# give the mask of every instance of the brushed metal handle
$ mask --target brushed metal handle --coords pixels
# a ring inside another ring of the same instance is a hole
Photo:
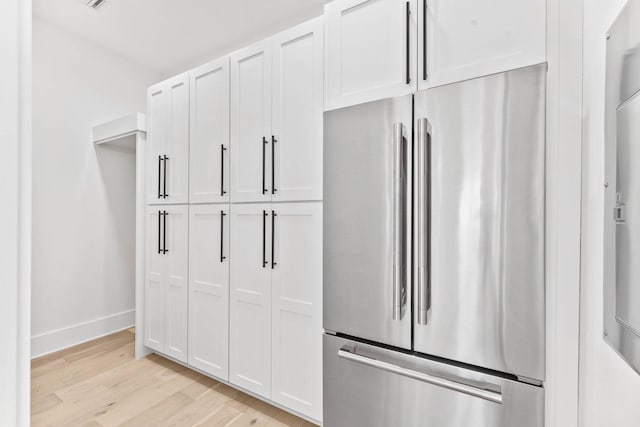
[[[268,214],[265,209],[264,211],[263,209],[262,226],[263,237],[262,248],[263,257],[262,262],[262,267],[265,268],[268,263],[266,259],[266,218]]]
[[[226,215],[223,209],[220,212],[220,262],[223,263],[226,258],[224,255],[224,218]]]
[[[271,140],[272,144],[271,149],[271,176],[272,186],[271,193],[272,195],[276,193],[277,191],[275,181],[275,148],[276,142],[278,142],[274,135],[272,135]]]
[[[166,211],[164,211],[163,214],[164,219],[163,220],[163,254],[165,254],[169,252],[168,248],[167,250],[166,238],[167,218],[167,216],[170,214]]]
[[[158,254],[162,254],[161,239],[161,234],[162,218],[163,216],[161,211],[159,209],[158,214]]]
[[[277,215],[273,209],[271,212],[272,217],[271,220],[271,269],[274,269],[277,264],[275,261],[275,219]]]
[[[266,146],[268,143],[267,139],[264,136],[262,139],[262,193],[263,195],[267,193],[269,191],[266,187],[266,168],[265,164],[266,158]]]
[[[405,210],[406,202],[406,141],[403,123],[397,123],[393,125],[393,305],[392,316],[393,320],[401,320],[404,314],[404,310],[406,303],[406,258],[405,254],[406,230],[406,214]]]
[[[426,118],[419,118],[417,125],[417,143],[416,152],[417,156],[416,167],[416,202],[415,245],[414,251],[416,259],[415,274],[417,282],[417,323],[422,326],[427,324],[427,316],[430,305],[430,250],[429,246],[430,230],[430,200],[431,196],[430,163],[430,134],[429,123]]]
[[[160,154],[158,157],[158,191],[157,198],[160,199],[162,198],[161,185],[161,174],[163,158]]]
[[[338,357],[347,360],[406,377],[437,386],[486,400],[494,403],[503,404],[503,397],[501,392],[476,387],[466,384],[417,371],[386,362],[367,356],[360,355],[355,352],[355,347],[351,345],[344,345],[338,352]],[[493,386],[499,389],[499,386],[495,385]]]

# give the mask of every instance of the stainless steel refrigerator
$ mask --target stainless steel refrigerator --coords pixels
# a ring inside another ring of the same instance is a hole
[[[423,91],[412,95],[372,102],[324,113],[324,234],[323,241],[324,321],[324,426],[528,427],[543,426],[545,364],[544,327],[544,278],[545,98],[546,64],[529,67]]]

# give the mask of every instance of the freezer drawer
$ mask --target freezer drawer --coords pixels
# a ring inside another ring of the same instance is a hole
[[[542,427],[544,423],[544,392],[542,388],[425,359],[325,334],[324,339],[324,427],[386,427],[391,426],[414,427]]]

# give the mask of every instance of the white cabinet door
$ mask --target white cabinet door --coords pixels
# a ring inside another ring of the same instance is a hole
[[[147,204],[164,204],[163,193],[162,171],[163,157],[165,153],[166,129],[166,92],[164,83],[160,83],[149,88],[147,92],[147,136],[145,150],[146,159],[145,166],[145,199]]]
[[[273,339],[272,362],[272,400],[284,406],[295,410],[317,420],[322,419],[322,322],[321,318],[322,284],[322,203],[282,204],[272,205],[275,212],[274,231],[274,255],[275,267],[272,273],[273,303],[272,312],[272,333]]]
[[[269,262],[271,255],[271,217],[270,204],[240,204],[231,206],[231,261],[230,330],[230,370],[229,381],[263,397],[269,398],[271,394],[271,266]]]
[[[166,143],[165,151],[167,158],[164,165],[166,176],[165,203],[172,204],[188,203],[189,163],[189,74],[185,73],[170,79],[166,83],[166,116],[167,120]]]
[[[545,47],[546,39],[546,0],[494,0],[488,1],[466,0],[427,0],[427,41],[428,77],[426,81],[420,79],[420,88],[446,84],[544,62],[546,57]],[[419,41],[423,42],[424,33],[420,32]],[[422,48],[417,49],[422,56]]]
[[[164,255],[165,299],[165,354],[183,362],[187,362],[188,305],[188,205],[169,205],[162,208],[166,212],[163,227],[166,225],[166,230],[162,240],[166,239],[166,243],[163,243]]]
[[[229,214],[228,204],[220,205],[192,205],[189,209],[189,358],[189,364],[220,379],[228,380],[229,320]]]
[[[328,110],[384,98],[404,95],[416,91],[417,17],[417,0],[335,0],[325,6],[325,27],[327,43],[325,57],[325,110]]]
[[[190,203],[224,202],[229,201],[229,57],[225,57],[202,66],[190,72],[190,142],[189,146],[190,158],[189,170],[190,176]]]
[[[320,200],[322,195],[323,75],[323,18],[317,18],[276,35],[272,38],[273,54],[273,137],[271,146],[272,162],[271,189],[272,201]]]
[[[165,308],[164,257],[162,251],[162,232],[161,207],[150,206],[146,208],[145,219],[145,267],[144,306],[144,345],[159,352],[164,352],[165,340],[165,324],[164,320]]]
[[[271,114],[271,58],[270,39],[261,42],[236,52],[230,56],[231,78],[231,198],[233,202],[271,201],[270,181],[267,179],[270,175]]]

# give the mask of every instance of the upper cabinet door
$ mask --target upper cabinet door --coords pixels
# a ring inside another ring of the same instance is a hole
[[[514,69],[546,61],[546,0],[494,0],[488,1],[466,0],[420,0],[419,23],[419,89],[432,87]],[[424,53],[423,44],[426,39],[427,79],[423,79]],[[423,19],[426,9],[426,34]],[[424,1],[428,3],[425,10]]]
[[[270,38],[232,54],[230,58],[231,76],[231,185],[231,198],[233,202],[264,201],[271,201],[270,177],[271,133],[271,65]]]
[[[274,204],[273,238],[272,315],[272,335],[273,339],[272,362],[272,400],[286,407],[291,408],[316,420],[322,420],[322,307],[322,205],[319,201],[312,203],[294,203]]]
[[[165,309],[165,293],[164,260],[162,248],[162,216],[161,207],[151,207],[146,208],[145,219],[145,249],[144,310],[144,342],[146,346],[160,352],[164,352],[165,340],[165,325],[164,321]]]
[[[220,379],[228,380],[229,322],[229,211],[227,205],[192,205],[189,209],[189,339],[189,364]]]
[[[270,185],[273,201],[322,200],[322,131],[323,107],[323,18],[317,18],[272,37],[273,55],[273,130],[271,137],[272,173],[270,177]]]
[[[147,204],[164,204],[163,189],[163,166],[166,143],[166,87],[164,83],[159,83],[149,88],[147,92],[147,137],[145,147],[146,162],[145,169],[145,199]]]
[[[417,0],[336,0],[325,5],[326,54],[325,59],[325,110],[333,109],[374,100],[404,95],[416,91],[417,15]]]
[[[190,166],[190,203],[226,202],[229,200],[229,68],[229,58],[225,57],[200,67],[190,72]]]
[[[263,397],[270,398],[271,394],[271,266],[271,203],[265,204],[236,204],[231,206],[231,260],[231,270],[230,319],[230,366],[229,381]]]
[[[163,244],[165,268],[165,334],[166,341],[165,354],[178,360],[187,363],[188,295],[188,206],[184,205],[164,206],[165,216],[163,226]]]
[[[163,174],[166,174],[166,185],[164,182],[165,203],[172,204],[188,203],[189,163],[189,74],[185,73],[166,81],[166,91],[167,95],[166,108],[167,123],[164,168]]]

